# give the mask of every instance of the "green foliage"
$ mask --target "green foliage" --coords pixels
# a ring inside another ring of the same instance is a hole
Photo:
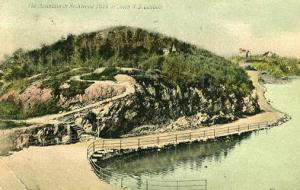
[[[5,121],[0,121],[0,130],[10,129],[14,128],[23,127],[29,126],[25,123],[21,122]]]
[[[85,89],[89,87],[92,83],[90,82],[82,81],[78,81],[72,80],[68,82],[68,83],[70,87],[66,89],[63,89],[62,88],[61,93],[63,96],[68,98],[73,97],[80,94],[81,95],[85,93]]]
[[[21,49],[16,50],[11,57],[7,57],[7,59],[1,67],[2,70],[3,68],[4,73],[2,73],[4,79],[7,80],[15,80],[24,78],[28,76],[30,76],[34,73],[35,67],[30,61],[27,54]]]
[[[44,115],[57,113],[63,109],[59,106],[58,105],[57,99],[51,99],[45,102],[41,102],[35,103],[33,107],[31,109],[27,110],[23,117],[25,118],[32,117],[40,116]]]
[[[233,93],[239,96],[244,96],[249,93],[254,88],[250,80],[244,70],[237,66],[232,64],[224,59],[220,57],[214,56],[209,57],[196,54],[194,55],[185,56],[181,55],[174,55],[166,58],[163,63],[162,68],[162,73],[170,79],[175,82],[180,84],[184,83],[190,85],[199,87],[204,89],[204,91],[211,95],[217,94],[225,96]]]
[[[21,103],[22,102],[17,101],[12,97],[11,96],[4,100],[0,101],[0,117],[2,118],[6,118],[17,119],[20,114],[22,114],[22,111],[23,107]]]
[[[161,70],[162,68],[162,64],[164,60],[164,56],[151,55],[153,56],[149,56],[149,58],[144,61],[140,64],[139,68],[143,70],[152,70],[157,69]]]
[[[45,102],[39,102],[35,104],[32,108],[25,110],[21,102],[12,97],[9,97],[5,100],[0,101],[0,116],[1,118],[10,119],[24,119],[30,117],[39,116],[49,114],[57,113],[62,110],[62,108],[58,106],[57,100],[55,99],[50,99],[49,101]]]
[[[298,66],[297,65],[300,61],[300,60],[293,59],[287,58],[278,58],[274,59],[265,59],[258,61],[257,60],[253,62],[253,67],[260,71],[265,71],[271,75],[278,78],[281,77],[289,76],[294,75],[298,75],[300,74],[300,70]]]
[[[64,73],[60,74],[59,74],[48,79],[43,81],[42,83],[42,87],[47,88],[53,89],[52,90],[52,92],[55,97],[57,97],[61,94],[60,90],[60,86],[67,80],[68,80],[70,76],[68,74]]]
[[[118,69],[114,67],[109,67],[105,68],[101,73],[93,73],[86,75],[85,75],[81,77],[84,80],[115,80],[114,77],[116,75],[122,72]]]
[[[17,79],[19,80],[14,80],[9,83],[8,84],[3,91],[4,92],[11,90],[17,90],[22,91],[27,88],[30,83],[30,81],[25,79]]]
[[[53,93],[54,96],[57,97],[61,94],[61,91],[60,86],[70,79],[70,77],[83,74],[84,73],[91,72],[92,70],[93,69],[84,67],[73,70],[72,70],[68,67],[63,69],[62,69],[48,74],[48,78],[42,82],[42,87],[52,89]],[[78,85],[77,83],[76,82],[72,82],[73,84]],[[76,90],[74,90],[69,93],[71,94]],[[79,85],[75,87],[80,87],[83,85]],[[69,94],[68,93],[64,93],[67,94]]]
[[[298,75],[300,74],[300,67],[299,69],[300,60],[295,58],[281,57],[275,54],[271,55],[273,56],[253,55],[251,56],[246,60],[248,64],[251,64],[250,68],[257,70],[266,72],[272,76],[278,78],[289,76]],[[235,63],[243,64],[244,61],[245,63],[245,59],[241,57],[237,56],[229,59]]]
[[[55,101],[61,95],[68,97],[72,97],[83,93],[90,83],[81,81],[69,80],[73,76],[92,72],[95,68],[102,67],[107,67],[102,73],[93,73],[82,76],[82,80],[113,80],[115,75],[121,73],[138,76],[140,73],[136,71],[123,71],[115,67],[127,67],[144,70],[143,72],[150,70],[160,70],[164,76],[162,78],[172,84],[176,84],[190,86],[194,86],[202,89],[204,93],[212,98],[223,96],[224,97],[234,94],[237,96],[242,97],[249,94],[253,88],[252,83],[243,69],[239,68],[238,64],[234,64],[206,50],[197,48],[196,46],[156,33],[143,30],[138,28],[122,27],[117,27],[109,29],[77,36],[68,35],[67,38],[63,38],[51,45],[42,45],[41,48],[26,52],[22,50],[16,51],[12,56],[8,57],[0,67],[4,74],[5,83],[7,83],[8,89],[15,88],[22,89],[34,80],[33,76],[39,74],[39,77],[42,81],[42,87],[51,88],[53,92],[54,100],[46,103],[37,104],[32,111],[26,114],[32,116],[36,111],[39,114],[54,113],[60,110]],[[61,85],[67,82],[71,85],[69,89],[60,89]],[[281,65],[279,71],[274,69],[274,73],[287,70],[288,68]],[[26,113],[16,113],[22,116]],[[14,103],[16,108],[18,103]],[[16,110],[11,109],[11,113]]]
[[[178,53],[190,53],[196,49],[196,47],[169,37],[165,37],[160,34],[146,31],[138,28],[122,27],[116,27],[111,29],[77,36],[71,35],[64,39],[64,38],[51,45],[42,45],[41,48],[26,52],[22,50],[18,50],[4,61],[3,68],[7,74],[5,74],[6,80],[11,80],[28,77],[38,73],[51,72],[58,66],[61,68],[66,65],[68,65],[72,68],[80,66],[94,67],[107,66],[140,67],[140,63],[148,60],[149,56],[162,56],[165,50],[171,51],[172,47],[174,47]]]
[[[186,67],[183,56],[179,55],[178,56],[174,56],[166,57],[166,58],[163,63],[162,68],[162,73],[170,79],[175,82],[179,82],[182,78],[185,71],[185,65]]]

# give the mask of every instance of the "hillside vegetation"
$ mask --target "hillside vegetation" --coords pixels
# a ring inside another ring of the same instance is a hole
[[[108,67],[105,73],[98,74],[94,73],[81,77],[85,80],[113,80],[113,76],[119,73],[114,67],[128,67],[137,69],[144,73],[151,70],[160,70],[165,79],[174,84],[181,86],[192,86],[202,89],[204,94],[212,99],[223,97],[227,97],[233,95],[239,99],[248,96],[252,92],[253,86],[244,70],[237,65],[232,64],[227,60],[208,51],[182,41],[156,33],[137,28],[125,27],[115,27],[104,30],[90,33],[86,33],[76,36],[71,34],[50,45],[43,44],[41,48],[28,51],[20,49],[15,52],[11,55],[7,56],[0,68],[4,72],[0,76],[0,97],[12,91],[22,92],[30,85],[38,81],[41,83],[41,88],[47,88],[51,89],[52,97],[50,101],[40,103],[32,108],[34,110],[26,110],[17,97],[4,98],[0,102],[2,112],[0,115],[6,118],[24,118],[58,112],[62,110],[58,102],[60,96],[70,98],[82,93],[91,84],[77,81],[69,81],[72,76],[90,73],[97,68],[102,67]],[[69,91],[62,90],[60,86],[67,81],[73,88]]]
[[[245,58],[240,56],[233,57],[232,56],[231,61],[238,64],[243,64],[245,61],[248,65],[248,69],[253,69],[264,72],[276,78],[279,78],[291,76],[300,75],[300,59],[294,58],[285,57],[281,57],[274,53],[270,56],[256,55],[249,56],[246,60]]]

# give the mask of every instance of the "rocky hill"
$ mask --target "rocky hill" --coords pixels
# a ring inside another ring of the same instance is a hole
[[[254,114],[260,111],[253,85],[244,70],[223,58],[212,53],[185,42],[156,33],[137,28],[125,27],[116,27],[96,32],[83,34],[78,36],[70,35],[51,45],[44,45],[39,49],[27,51],[19,50],[5,60],[1,66],[0,117],[4,119],[16,119],[25,122],[36,122],[39,130],[30,126],[26,132],[30,137],[26,138],[41,139],[34,141],[39,143],[43,141],[54,142],[61,142],[63,135],[59,134],[78,136],[85,133],[96,134],[102,137],[114,137],[130,135],[138,135],[153,132],[179,130],[204,126],[232,121],[245,116]]]

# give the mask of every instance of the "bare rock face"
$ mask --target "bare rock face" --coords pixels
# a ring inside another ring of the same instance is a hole
[[[254,111],[258,108],[256,106],[258,105],[253,104],[253,102],[257,102],[258,100],[258,96],[257,98],[256,94],[253,94],[248,96],[244,98],[243,99],[243,105],[242,112],[246,114],[252,114],[256,112]]]
[[[35,146],[44,146],[60,144],[66,144],[78,141],[79,138],[78,133],[76,129],[76,126],[64,124],[52,125],[54,124],[45,124],[47,125],[32,126],[23,130],[20,132],[15,141],[15,146],[16,150],[20,150],[26,147],[34,145]]]
[[[24,147],[28,148],[30,145],[31,140],[32,142],[32,136],[31,136],[28,134],[22,134],[17,138],[16,143],[16,149],[19,150],[23,149]]]
[[[123,93],[125,91],[125,87],[118,85],[115,83],[111,81],[99,81],[99,82],[91,84],[88,88],[85,89],[85,93],[81,95],[82,94],[79,94],[75,96],[70,98],[65,97],[61,95],[60,98],[59,103],[62,107],[66,108],[70,108],[71,105],[86,105],[90,104],[109,98],[116,96]]]
[[[45,102],[51,99],[52,97],[52,90],[47,88],[41,88],[40,85],[36,84],[32,84],[24,90],[25,91],[21,93],[20,92],[19,97],[25,108],[30,108],[34,105],[39,102]]]
[[[97,127],[97,120],[96,116],[97,117],[95,113],[93,112],[88,112],[88,114],[84,116],[81,122],[81,125],[84,130],[88,133],[92,133],[92,132],[96,131]]]
[[[183,86],[175,85],[154,77],[137,76],[133,84],[135,87],[135,93],[114,101],[108,102],[92,113],[95,114],[94,119],[83,119],[82,127],[89,131],[93,131],[98,133],[102,137],[118,137],[124,135],[129,134],[133,131],[140,131],[142,135],[142,129],[150,130],[147,126],[159,126],[152,129],[163,131],[169,129],[176,130],[185,129],[211,125],[218,123],[224,123],[235,120],[244,115],[254,114],[259,111],[259,106],[255,97],[251,96],[237,98],[234,94],[227,97],[220,97],[214,100],[207,96],[199,89],[195,87]]]
[[[198,128],[204,126],[229,122],[237,119],[246,115],[254,114],[260,111],[255,93],[244,97],[238,97],[234,94],[227,96],[211,96],[195,86],[187,86],[174,84],[165,80],[158,75],[154,76],[150,75],[135,75],[134,78],[126,75],[118,75],[117,80],[121,83],[128,85],[132,92],[109,101],[105,101],[99,106],[77,112],[63,119],[66,123],[42,125],[28,128],[23,132],[19,134],[15,141],[16,149],[20,149],[33,145],[43,146],[57,144],[63,144],[75,142],[79,140],[82,134],[87,135],[97,135],[101,137],[112,138],[122,136],[126,136],[146,134],[160,132]]]

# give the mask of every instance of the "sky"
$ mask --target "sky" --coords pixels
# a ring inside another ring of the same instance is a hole
[[[269,51],[275,52],[283,56],[300,57],[300,0],[294,0],[0,0],[0,61],[5,54],[10,54],[18,48],[29,49],[37,48],[44,44],[50,44],[70,33],[75,34],[100,30],[109,27],[119,25],[125,25],[139,27],[162,33],[189,42],[223,56],[229,56],[238,53],[239,48],[249,49],[253,54]],[[147,9],[138,9],[143,6]]]

